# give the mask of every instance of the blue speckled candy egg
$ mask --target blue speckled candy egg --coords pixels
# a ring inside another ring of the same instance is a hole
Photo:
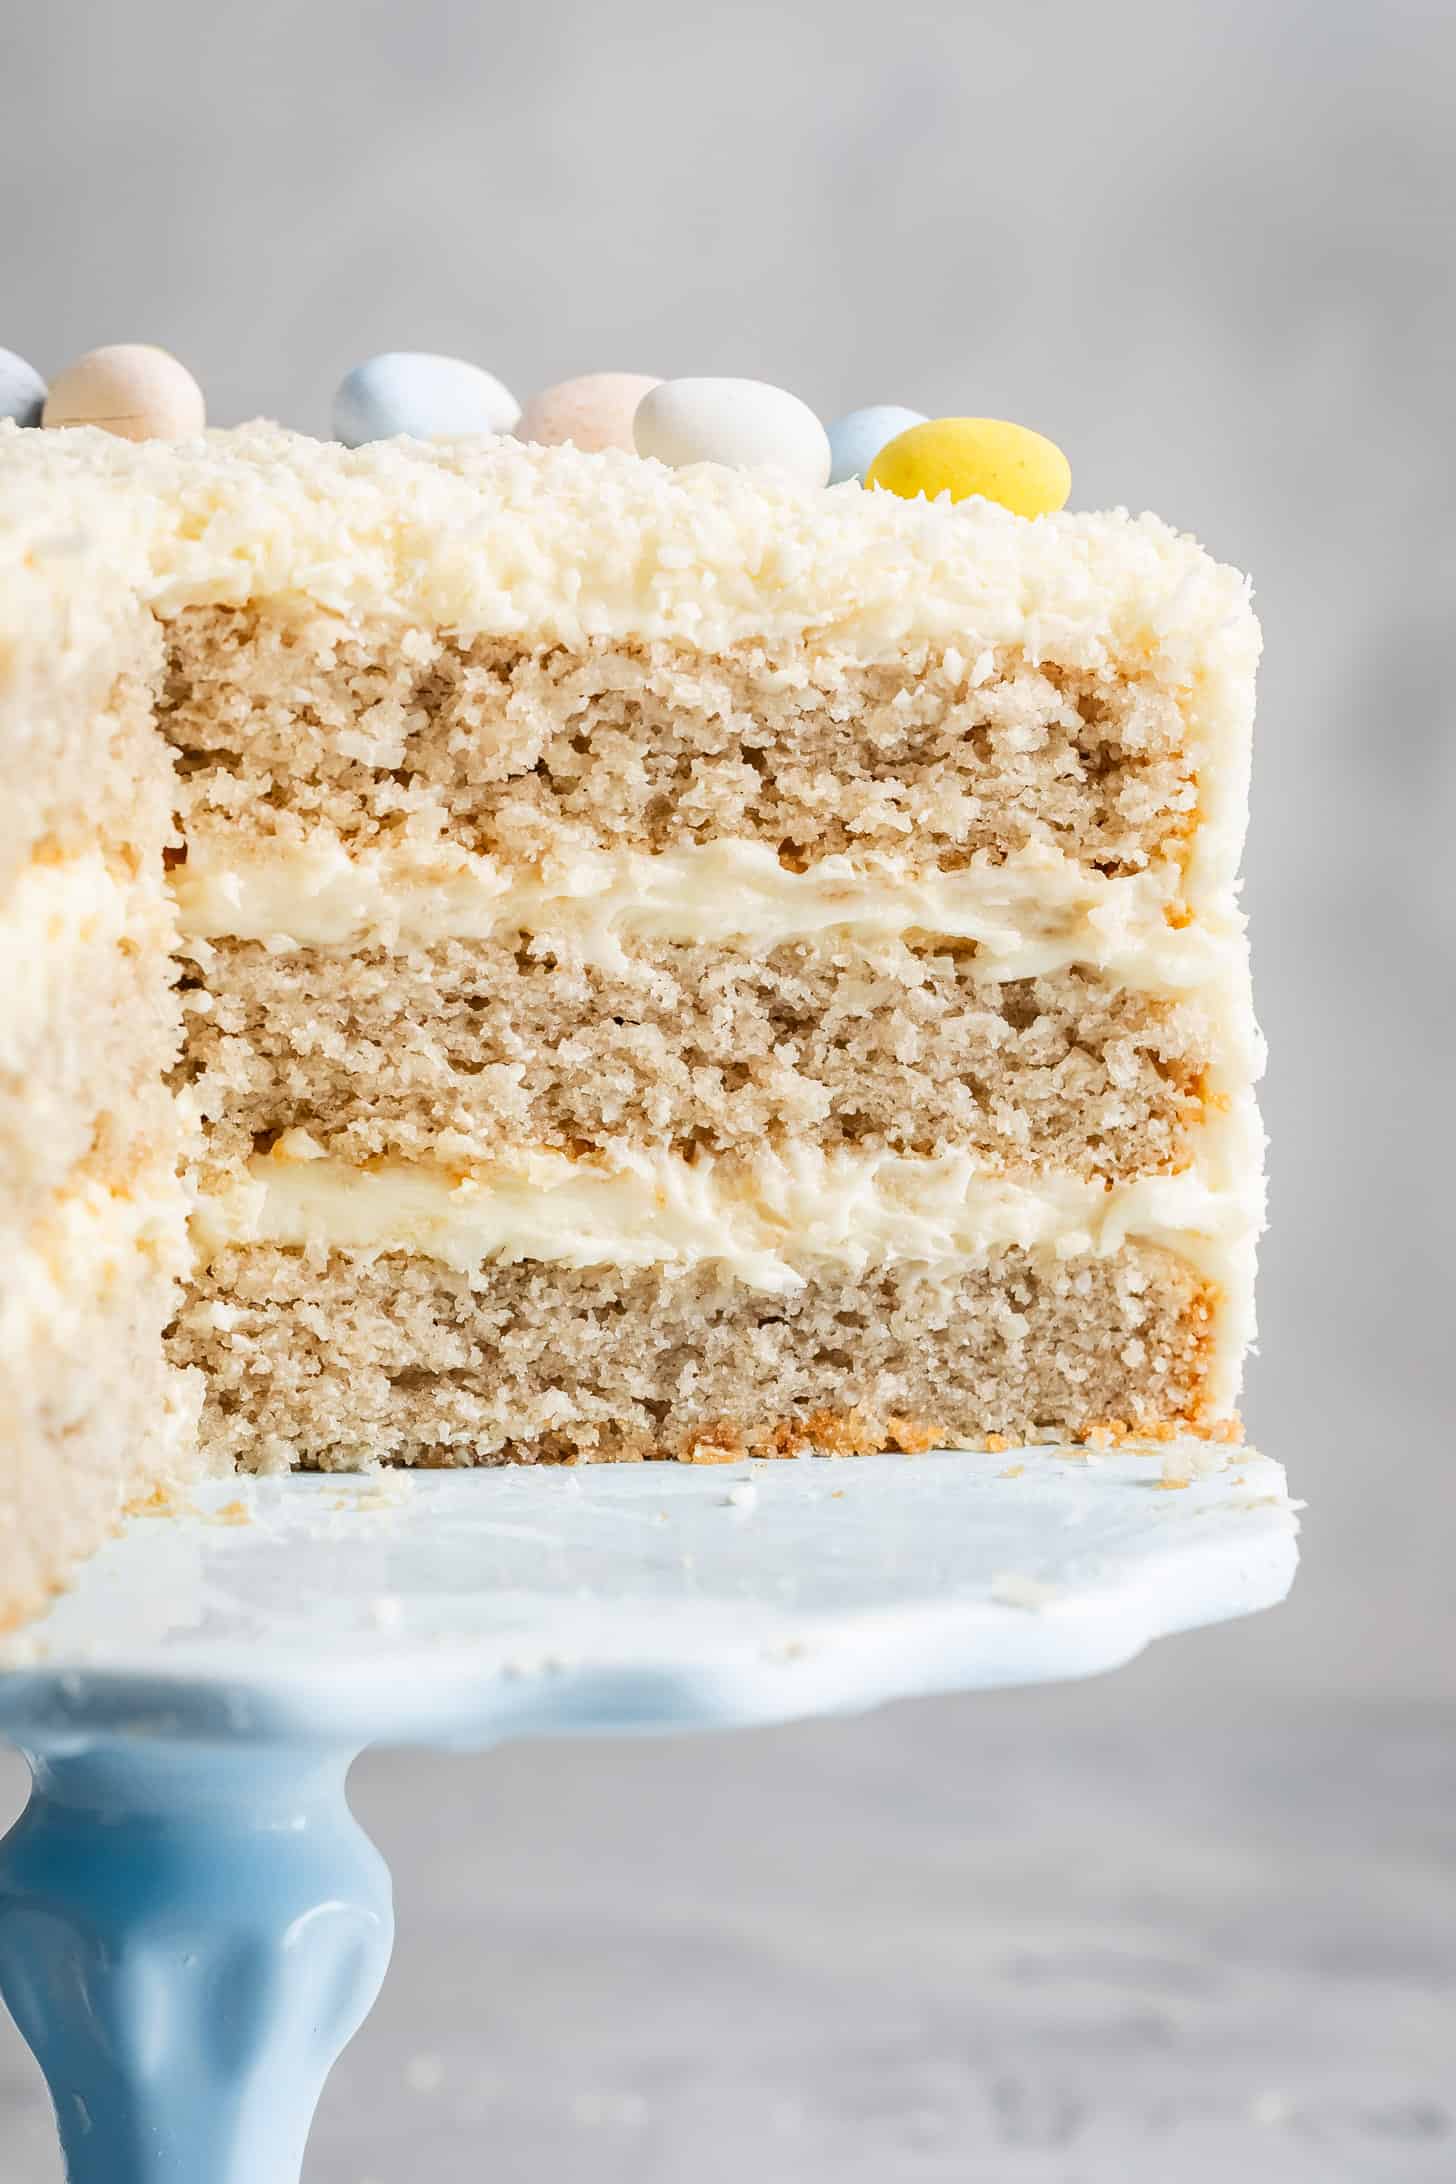
[[[21,357],[8,349],[0,348],[0,418],[11,419],[19,426],[39,427],[47,391],[46,384],[38,372]]]
[[[341,383],[334,400],[332,418],[334,436],[350,448],[402,434],[421,439],[510,433],[520,416],[520,405],[498,378],[466,360],[428,353],[388,352],[354,366]]]
[[[828,431],[832,460],[830,482],[835,485],[855,478],[862,481],[878,453],[891,440],[912,426],[927,421],[922,414],[898,405],[872,405],[849,412],[830,425]]]
[[[823,426],[815,413],[794,394],[767,383],[736,378],[685,378],[665,382],[648,392],[636,410],[633,425],[636,452],[675,468],[710,461],[738,469],[778,472],[807,484],[823,486],[829,478],[830,450]]]

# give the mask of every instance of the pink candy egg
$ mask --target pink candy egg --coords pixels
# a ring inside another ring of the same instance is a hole
[[[128,440],[185,439],[201,434],[205,425],[205,402],[201,388],[184,366],[170,353],[148,344],[118,344],[92,350],[68,366],[53,380],[45,400],[42,421],[47,428],[91,425]]]
[[[608,372],[584,375],[546,388],[528,399],[514,431],[518,440],[543,445],[558,445],[570,442],[583,451],[599,451],[609,448],[634,449],[632,422],[636,409],[646,394],[661,383],[657,378],[636,374]]]

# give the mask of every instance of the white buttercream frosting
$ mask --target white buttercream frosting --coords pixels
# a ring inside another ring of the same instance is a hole
[[[1249,1226],[1250,1208],[1243,1194],[1202,1169],[1108,1184],[1063,1173],[1032,1177],[990,1173],[965,1151],[931,1156],[831,1153],[806,1145],[745,1160],[619,1147],[609,1157],[576,1158],[546,1150],[466,1170],[391,1161],[358,1168],[322,1154],[298,1131],[250,1163],[244,1180],[198,1198],[193,1229],[206,1247],[239,1241],[371,1251],[413,1250],[466,1269],[494,1259],[540,1259],[574,1265],[720,1262],[757,1288],[800,1287],[801,1268],[821,1262],[860,1268],[887,1258],[943,1265],[1007,1245],[1053,1250],[1059,1257],[1112,1254],[1131,1237],[1177,1249],[1197,1260]]]
[[[1155,649],[1188,678],[1205,668],[1212,635],[1230,673],[1248,668],[1258,644],[1244,579],[1153,516],[1066,512],[1029,521],[988,502],[910,502],[851,483],[822,490],[772,473],[701,464],[678,471],[615,449],[594,453],[493,438],[378,442],[353,450],[259,423],[182,442],[129,443],[89,428],[42,436],[0,426],[0,476],[7,526],[34,555],[75,556],[67,518],[104,530],[128,580],[164,616],[186,605],[296,599],[345,617],[362,614],[540,643],[577,643],[596,636],[678,640],[706,648],[813,632],[826,648],[883,658],[916,641],[1020,645],[1033,657],[1097,667],[1114,654],[1146,665]]]
[[[181,1273],[186,1263],[186,1202],[171,1161],[155,1161],[120,1180],[74,1176],[23,1245],[9,1251],[0,1286],[0,1365],[12,1359],[22,1362],[40,1336],[62,1343],[105,1289],[132,1281],[142,1260],[167,1272]]]
[[[1131,986],[1172,993],[1192,990],[1217,977],[1231,949],[1242,956],[1242,921],[1231,898],[1194,922],[1169,924],[1174,892],[1164,871],[1111,880],[1055,849],[1033,844],[997,864],[985,859],[946,873],[893,852],[827,856],[800,872],[785,868],[773,847],[757,841],[727,839],[655,852],[579,848],[528,868],[445,844],[351,850],[323,830],[297,844],[194,832],[186,864],[171,875],[183,937],[254,940],[273,946],[396,946],[479,939],[504,930],[548,931],[568,938],[581,954],[611,967],[631,940],[748,941],[757,949],[840,930],[866,941],[917,933],[977,943],[988,975],[1022,979],[1084,962]]]
[[[140,881],[120,876],[101,850],[88,850],[55,862],[38,860],[24,866],[0,902],[0,959],[3,963],[5,987],[0,1013],[0,1068],[28,1064],[27,1044],[54,1009],[59,975],[86,951],[116,948],[122,941],[161,952],[171,935],[171,922],[161,890],[152,878]]]

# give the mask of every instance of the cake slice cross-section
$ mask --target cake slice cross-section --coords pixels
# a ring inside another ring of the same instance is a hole
[[[190,1276],[167,1339],[172,1364],[200,1378],[202,1443],[215,1459],[257,1469],[863,1451],[1188,1432],[1233,1435],[1262,1209],[1257,1040],[1238,891],[1258,637],[1244,579],[1150,516],[1016,516],[986,503],[912,504],[888,494],[502,441],[334,447],[257,425],[185,447],[126,447],[89,432],[0,436],[0,483],[73,510],[119,509],[125,579],[154,645],[143,685],[182,843],[169,858],[184,1043],[169,1080],[180,1126],[194,1133]]]

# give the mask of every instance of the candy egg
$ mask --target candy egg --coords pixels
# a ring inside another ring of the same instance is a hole
[[[161,348],[140,344],[120,344],[93,349],[65,368],[52,382],[44,405],[42,421],[47,428],[92,425],[130,441],[187,439],[200,434],[205,426],[205,400],[197,381],[177,359]]]
[[[836,420],[827,428],[832,460],[830,484],[863,478],[877,454],[890,440],[915,425],[926,422],[924,414],[896,405],[874,405],[855,410]]]
[[[1034,517],[1063,508],[1070,492],[1071,472],[1065,455],[1054,443],[1028,428],[1000,420],[976,418],[942,418],[915,425],[888,443],[875,457],[865,478],[868,486],[885,488],[905,498],[935,497],[946,491],[954,502],[975,495],[997,502],[1020,516]]]
[[[8,349],[0,348],[0,419],[9,419],[21,426],[38,426],[41,422],[46,393],[46,384],[38,372],[21,357]]]
[[[520,407],[507,388],[489,372],[465,360],[427,353],[388,352],[362,362],[347,374],[335,394],[332,413],[333,435],[349,447],[403,435],[424,439],[510,433],[520,414]]]
[[[714,462],[745,470],[773,470],[814,486],[827,483],[832,459],[827,434],[815,413],[790,392],[764,382],[730,378],[683,378],[662,383],[645,396],[634,417],[634,442],[638,453],[677,468],[699,462]]]
[[[529,398],[514,431],[519,440],[541,445],[574,444],[579,450],[598,451],[610,448],[634,449],[633,416],[644,397],[662,382],[653,377],[626,373],[605,372],[579,376],[544,389]]]

